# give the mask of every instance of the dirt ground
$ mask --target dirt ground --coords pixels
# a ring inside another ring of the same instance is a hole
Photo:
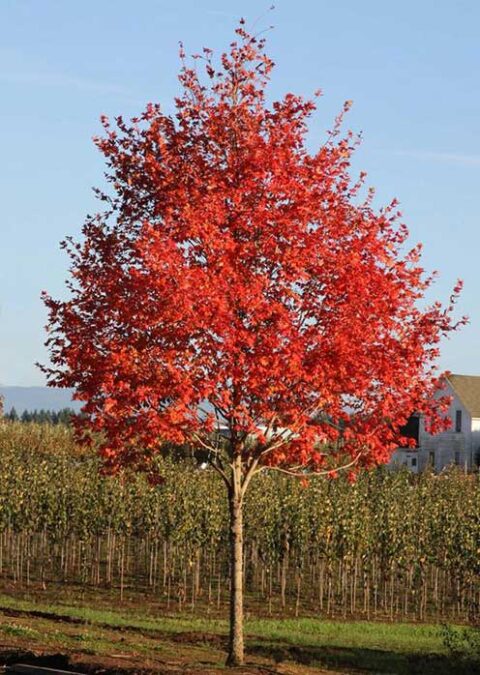
[[[202,662],[191,663],[189,658],[179,650],[177,658],[167,661],[159,659],[136,657],[132,655],[115,654],[109,655],[89,655],[81,652],[59,653],[52,652],[51,648],[45,647],[38,647],[33,651],[21,648],[17,645],[0,642],[0,664],[4,665],[18,663],[41,666],[53,669],[65,670],[92,675],[152,675],[180,673],[184,675],[216,675],[227,672],[225,668]],[[247,662],[244,668],[230,669],[236,675],[307,675],[313,672],[319,675],[339,675],[339,671],[320,670],[293,664],[285,665],[280,665],[273,663],[252,663]]]
[[[71,617],[52,617],[40,612],[26,612],[15,610],[2,610],[0,617],[0,665],[19,663],[73,671],[90,675],[152,675],[181,673],[185,675],[214,675],[227,672],[223,665],[225,658],[225,639],[218,635],[196,632],[173,634],[160,634],[145,633],[139,630],[84,625]],[[238,675],[307,675],[312,672],[321,675],[335,672],[297,664],[290,661],[280,663],[262,656],[248,655],[246,667],[227,670]]]
[[[372,622],[364,637],[361,622],[326,621],[322,640],[315,639],[317,627],[307,629],[307,639],[294,628],[291,636],[276,630],[275,625],[251,627],[248,633],[246,666],[231,670],[225,667],[227,643],[226,624],[219,625],[220,611],[213,616],[202,607],[197,607],[195,613],[165,613],[165,608],[147,595],[130,594],[121,601],[109,591],[76,592],[70,588],[52,585],[48,589],[0,587],[0,673],[4,664],[22,663],[92,675],[152,675],[181,673],[185,675],[212,675],[232,673],[239,675],[363,675],[480,675],[480,664],[442,651],[436,631],[433,639],[429,631],[437,628],[426,626],[424,631],[418,631],[419,626],[411,624],[406,633],[392,631],[392,624]]]

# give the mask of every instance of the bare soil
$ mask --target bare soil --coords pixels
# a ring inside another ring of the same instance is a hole
[[[46,612],[3,609],[0,616],[0,665],[21,663],[71,671],[88,675],[151,675],[181,673],[185,675],[211,675],[228,672],[224,667],[226,640],[222,636],[199,632],[168,634],[155,631],[97,625],[88,627],[81,619],[66,616],[50,615]],[[249,655],[245,667],[228,670],[236,675],[307,675],[314,672],[319,675],[334,672],[300,665],[293,662],[277,663],[275,659],[262,656]]]

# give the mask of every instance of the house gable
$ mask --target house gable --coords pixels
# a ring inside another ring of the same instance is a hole
[[[471,418],[474,418],[480,421],[480,376],[472,376],[453,374],[446,378],[451,388],[458,397],[468,411]]]

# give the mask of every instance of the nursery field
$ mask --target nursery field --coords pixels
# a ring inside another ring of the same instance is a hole
[[[4,662],[19,659],[87,672],[221,672],[225,658],[229,585],[228,577],[227,510],[223,487],[215,475],[191,461],[160,460],[163,483],[152,485],[141,476],[102,477],[96,457],[75,446],[69,427],[8,422],[0,426],[0,655]],[[354,485],[342,480],[313,479],[308,485],[275,474],[260,476],[252,485],[245,508],[245,596],[248,663],[244,673],[382,672],[391,673],[475,672],[475,663],[445,647],[442,624],[477,625],[480,601],[480,479],[453,469],[439,476],[380,471],[361,474]]]
[[[382,471],[364,473],[353,486],[344,480],[312,479],[308,486],[276,474],[260,476],[253,484],[245,506],[245,583],[248,611],[260,616],[317,616],[337,618],[467,622],[478,614],[480,595],[480,475],[467,476],[454,470],[439,476]],[[224,488],[214,473],[188,462],[162,461],[163,484],[152,486],[141,476],[105,477],[100,474],[97,459],[75,448],[68,427],[9,423],[0,427],[0,578],[20,589],[60,582],[90,589],[114,589],[120,602],[130,590],[150,594],[169,611],[213,613],[223,611],[228,600],[228,520]]]

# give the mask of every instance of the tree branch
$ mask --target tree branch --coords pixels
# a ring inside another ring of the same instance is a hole
[[[317,471],[313,471],[310,473],[301,472],[297,471],[298,466],[293,469],[286,469],[282,467],[263,465],[261,469],[277,471],[291,476],[305,478],[321,477],[322,476],[329,475],[333,472],[344,471],[356,465],[363,453],[363,449],[349,462],[341,466],[334,467],[327,470]],[[308,468],[307,464],[304,468]]]

